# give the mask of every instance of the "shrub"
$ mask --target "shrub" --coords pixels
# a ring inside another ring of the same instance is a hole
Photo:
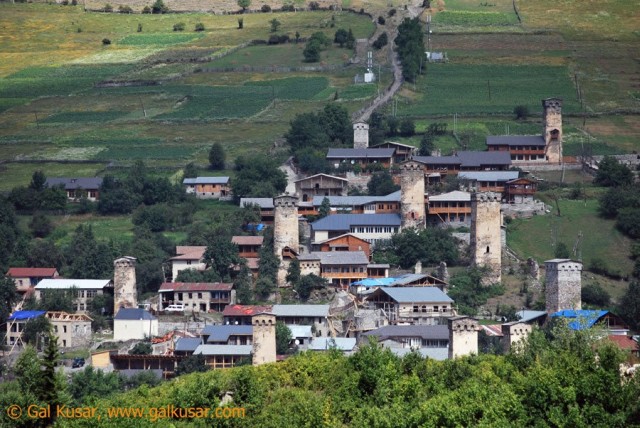
[[[152,13],[152,11],[150,7],[148,6],[144,6],[143,10],[142,8],[142,13],[144,14],[148,14]]]
[[[269,5],[265,4],[263,6],[262,4],[261,10],[264,14],[265,13],[271,12],[271,7]]]
[[[395,8],[393,8],[389,10],[388,15],[389,17],[393,17],[396,13],[397,12]]]
[[[77,29],[77,33],[82,33],[82,28],[78,27]]]
[[[319,10],[320,8],[320,6],[318,2],[316,1],[311,1],[309,4],[309,9],[313,11]]]
[[[184,31],[185,27],[185,24],[181,22],[173,25],[173,31]]]
[[[527,106],[525,105],[519,105],[515,107],[514,106],[514,111],[513,111],[516,117],[516,119],[521,120],[526,120],[529,115],[529,110]]]
[[[384,32],[374,41],[373,46],[376,49],[380,49],[388,44],[388,36],[386,32]]]
[[[196,32],[200,32],[205,31],[205,27],[203,23],[197,23],[195,26],[195,30]]]
[[[243,18],[238,18],[238,29],[243,29]]]
[[[286,12],[294,12],[295,10],[294,6],[293,4],[289,4],[287,5],[283,5],[283,8],[282,6],[281,11]]]
[[[118,9],[119,13],[124,13],[129,14],[133,13],[132,7],[125,5],[126,6],[120,5]]]
[[[150,11],[154,14],[164,14],[168,12],[169,11],[168,7],[164,4],[163,0],[156,0],[152,6]]]
[[[68,0],[62,0],[61,5],[65,5],[65,6],[69,4]]]
[[[105,37],[102,41],[102,44],[105,45],[110,45],[111,43],[110,39],[106,38]]]
[[[113,11],[113,7],[110,4],[106,4],[103,9],[104,12],[111,12]]]
[[[141,23],[139,23],[137,28],[137,32],[140,32],[138,33],[142,32],[142,29],[143,27]]]
[[[72,0],[71,3],[72,6],[76,6],[77,4],[77,0]]]
[[[383,25],[385,25],[386,21],[384,17],[383,16],[379,16],[377,20],[378,24]]]

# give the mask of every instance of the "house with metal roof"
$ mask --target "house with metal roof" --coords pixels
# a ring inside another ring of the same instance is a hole
[[[113,283],[111,279],[65,279],[57,278],[55,279],[43,279],[34,288],[36,301],[45,300],[50,293],[61,292],[67,291],[75,293],[75,297],[73,301],[75,312],[80,313],[87,313],[91,302],[94,297],[105,294],[113,294]]]
[[[370,308],[383,310],[390,324],[423,324],[430,325],[441,324],[445,319],[457,315],[453,306],[454,301],[437,287],[380,287],[368,296],[365,300]]]
[[[166,282],[160,285],[158,292],[160,296],[161,308],[164,309],[173,304],[183,304],[186,311],[200,312],[221,311],[228,305],[235,303],[235,291],[232,283],[193,283],[171,282]]]
[[[317,252],[334,252],[357,251],[363,251],[369,260],[371,256],[371,246],[369,242],[350,233],[348,233],[322,241],[312,243],[312,251]]]
[[[190,337],[180,337],[175,340],[174,347],[173,351],[174,355],[186,356],[191,355],[194,353],[198,346],[202,345],[202,339],[199,337],[194,338]]]
[[[240,198],[240,207],[245,207],[251,205],[257,206],[260,210],[261,222],[265,224],[269,225],[273,224],[274,220],[274,205],[273,198],[245,198]]]
[[[445,292],[448,286],[448,284],[440,279],[427,274],[408,273],[397,277],[375,278],[368,278],[351,283],[351,293],[358,295],[368,295],[374,291],[379,287],[422,287],[429,286],[436,287]]]
[[[394,163],[401,163],[411,159],[411,157],[417,153],[418,149],[414,146],[397,142],[388,141],[370,147],[373,148],[382,148],[393,149],[395,150],[393,158]]]
[[[312,339],[308,349],[312,351],[326,351],[334,349],[342,352],[349,356],[352,353],[356,350],[356,338],[330,337],[317,337]]]
[[[201,332],[202,342],[205,344],[232,345],[252,345],[253,325],[246,325],[224,324],[222,325],[207,325]]]
[[[387,168],[393,164],[393,160],[395,149],[391,148],[332,148],[328,150],[326,158],[337,170],[341,164],[353,166],[357,164],[364,169],[372,164],[379,164]]]
[[[158,335],[158,319],[146,310],[139,308],[121,308],[114,317],[114,341],[124,341],[133,339],[142,340],[146,338],[150,338]]]
[[[229,183],[229,177],[197,177],[195,178],[186,178],[182,181],[187,194],[193,194],[200,199],[221,199],[228,198],[232,192]]]
[[[20,346],[23,344],[22,339],[22,333],[26,324],[28,321],[45,315],[47,311],[39,311],[33,310],[29,311],[25,310],[19,310],[13,312],[8,318],[6,324],[6,344],[10,346]]]
[[[373,337],[384,346],[390,348],[405,348],[409,349],[432,348],[442,348],[447,351],[449,343],[449,330],[447,325],[389,325],[363,333],[361,341],[366,340],[370,337]]]
[[[276,320],[284,323],[288,325],[309,326],[315,331],[317,335],[324,336],[329,335],[328,327],[329,305],[285,304],[277,304],[272,306],[272,313],[276,316]]]
[[[45,182],[45,187],[54,187],[59,186],[63,187],[67,195],[67,199],[71,201],[78,201],[84,197],[91,201],[95,201],[99,199],[100,189],[102,185],[103,179],[102,177],[80,177],[78,178],[47,178]]]
[[[345,214],[379,214],[400,213],[400,205],[401,193],[399,190],[388,195],[380,196],[340,196],[326,197],[330,205],[330,214],[340,213]],[[325,198],[321,196],[317,196],[313,198],[313,205],[316,211],[318,211]]]
[[[566,320],[570,329],[575,330],[581,330],[590,328],[597,325],[608,331],[610,334],[627,335],[629,331],[629,326],[618,316],[606,310],[574,310],[566,309],[550,314],[551,319],[559,319]]]
[[[510,154],[511,159],[514,164],[521,163],[546,163],[546,142],[542,135],[527,135],[523,136],[513,135],[506,136],[488,136],[486,139],[486,144],[489,151],[502,151]]]
[[[462,171],[496,171],[507,170],[512,166],[511,158],[508,152],[495,151],[491,152],[471,151],[459,151],[451,156],[415,156],[411,159],[422,164],[426,175],[438,174],[443,178],[448,175],[456,175]]]
[[[212,369],[224,368],[230,368],[235,366],[238,362],[247,360],[251,361],[253,349],[253,345],[222,345],[202,344],[197,347],[193,353],[195,355],[204,355],[206,364]]]
[[[317,242],[324,241],[348,233],[352,234],[371,243],[373,247],[379,242],[389,240],[393,234],[398,233],[401,228],[401,218],[399,214],[335,214],[323,218],[311,224],[312,234],[312,242]]]
[[[463,191],[454,191],[438,195],[429,195],[427,199],[427,223],[435,226],[452,227],[469,227],[471,224],[471,193]]]
[[[299,255],[298,258],[300,265],[302,275],[314,274],[328,280],[331,285],[347,289],[352,282],[372,276],[377,277],[384,277],[388,276],[389,264],[373,264],[369,263],[369,257],[362,251],[336,251],[332,252],[315,252]]]
[[[206,264],[204,261],[204,254],[206,250],[207,246],[176,246],[176,256],[170,258],[172,269],[172,279],[174,282],[181,270],[192,269],[202,271],[206,269]]]
[[[301,202],[306,202],[311,200],[316,196],[324,197],[333,196],[342,196],[346,195],[348,186],[348,179],[327,174],[321,173],[313,175],[294,181],[295,185],[295,191]]]

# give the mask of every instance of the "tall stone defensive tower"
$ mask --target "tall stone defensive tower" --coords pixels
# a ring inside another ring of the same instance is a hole
[[[555,164],[561,164],[563,155],[562,142],[563,133],[562,132],[562,112],[561,112],[563,100],[560,98],[550,98],[542,100],[543,110],[543,135],[545,142],[545,148],[548,163]]]
[[[509,352],[514,345],[527,339],[532,330],[532,325],[517,321],[515,322],[507,323],[502,325],[501,328],[503,335],[502,344],[505,352]]]
[[[501,251],[502,247],[501,238],[501,197],[500,193],[488,192],[474,192],[471,196],[471,208],[472,212],[471,225],[471,233],[470,240],[474,266],[480,267],[484,266],[488,267],[490,271],[484,280],[484,284],[488,285],[501,282]]]
[[[449,335],[449,348],[448,353],[449,359],[451,359],[472,354],[478,354],[478,335],[479,325],[478,321],[470,317],[463,317],[454,317],[448,319]]]
[[[287,269],[292,258],[296,256],[299,250],[299,229],[297,204],[298,198],[294,196],[284,195],[274,198],[274,253],[281,261],[277,279],[278,286],[284,286]]]
[[[122,308],[137,308],[137,292],[135,268],[136,266],[136,257],[125,256],[114,260],[114,316]]]
[[[552,313],[562,310],[568,309],[581,310],[581,279],[582,263],[568,259],[553,259],[545,261],[546,281],[545,289],[546,311]]]
[[[412,161],[401,164],[401,219],[403,228],[408,227],[424,228],[425,224],[425,184],[424,171],[420,163]]]
[[[362,122],[358,122],[353,124],[353,133],[354,149],[363,148],[369,148],[369,124]]]
[[[276,315],[269,313],[261,313],[252,316],[252,325],[253,365],[259,365],[276,361]]]

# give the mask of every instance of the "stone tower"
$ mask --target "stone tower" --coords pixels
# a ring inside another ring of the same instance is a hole
[[[369,148],[369,124],[362,122],[358,122],[353,124],[353,135],[354,147],[355,149],[364,148]]]
[[[114,316],[122,308],[137,308],[137,296],[136,275],[135,271],[136,263],[136,257],[125,256],[114,260]]]
[[[501,328],[503,335],[502,344],[505,352],[509,352],[514,345],[519,342],[526,340],[528,336],[532,330],[532,325],[517,321],[515,322],[507,323],[502,325]]]
[[[274,314],[268,313],[262,313],[252,316],[252,323],[253,365],[259,365],[276,361],[276,318]]]
[[[545,148],[548,163],[555,164],[562,164],[562,115],[561,111],[563,102],[561,98],[550,98],[542,100],[543,110],[543,135],[545,142]]]
[[[500,193],[488,192],[474,192],[471,196],[471,209],[472,213],[470,242],[474,266],[482,267],[486,267],[490,270],[483,282],[485,285],[489,285],[501,282],[501,251],[502,247],[501,240],[501,197]]]
[[[403,228],[409,227],[424,228],[425,224],[425,186],[424,171],[420,163],[412,161],[401,164],[401,219]]]
[[[570,309],[581,310],[581,279],[582,263],[568,259],[553,259],[545,261],[546,281],[545,289],[546,311],[549,313],[554,313],[561,310]]]
[[[470,317],[454,317],[448,319],[449,335],[449,348],[448,352],[449,359],[453,359],[462,356],[474,354],[478,354],[478,335],[479,325],[478,321]]]
[[[277,278],[278,286],[284,286],[285,282],[286,272],[294,252],[296,256],[299,250],[299,234],[298,211],[297,204],[298,198],[294,196],[284,195],[274,198],[274,253],[281,261]]]

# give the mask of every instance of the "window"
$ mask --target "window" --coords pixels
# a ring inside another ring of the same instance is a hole
[[[191,265],[192,263],[192,261],[191,260],[187,260],[186,263],[187,265]]]
[[[487,254],[490,253],[490,248],[488,245],[486,248],[486,252]]]
[[[193,295],[190,291],[190,293],[188,293],[188,297],[189,299],[193,299]]]
[[[63,326],[63,333],[67,333],[67,326],[65,326],[67,325]]]
[[[178,293],[177,296],[177,300],[182,301],[183,299],[183,293]]]
[[[419,307],[417,306],[413,306],[413,311],[414,313],[418,313],[419,311]]]
[[[200,291],[197,296],[198,296],[198,299],[202,299],[202,294]]]

